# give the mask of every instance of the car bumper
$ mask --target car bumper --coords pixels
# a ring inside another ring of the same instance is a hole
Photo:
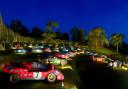
[[[64,80],[64,75],[60,74],[57,76],[57,80],[62,80],[60,81]]]

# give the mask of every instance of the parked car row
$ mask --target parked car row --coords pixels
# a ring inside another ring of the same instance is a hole
[[[31,46],[25,47],[16,48],[14,49],[14,53],[16,53],[21,54],[19,53],[24,54],[29,52],[34,53],[42,53],[48,51],[64,53],[71,52],[75,50],[79,53],[80,52],[84,52],[80,50],[82,49],[80,49],[72,46],[64,46],[58,45],[60,46],[52,45],[43,45],[37,46],[39,45],[35,46],[29,45]]]
[[[39,59],[35,62],[23,62],[15,63],[13,62],[3,65],[2,70],[5,74],[9,75],[9,79],[11,83],[16,83],[20,81],[21,80],[47,80],[49,82],[62,81],[64,80],[64,76],[59,70],[54,67],[57,65],[59,65],[64,66],[68,64],[68,61],[72,60],[71,58],[78,54],[80,54],[84,53],[84,50],[79,48],[76,48],[72,46],[67,47],[65,46],[54,46],[50,45],[35,46],[29,45],[29,48],[25,49],[27,48],[14,49],[14,53],[19,54],[36,53],[37,55],[37,59]]]
[[[73,60],[71,58],[78,54],[80,54],[80,53],[82,50],[83,54],[84,52],[82,49],[80,52],[80,50],[73,50],[73,46],[71,51],[70,49],[69,49],[65,47],[61,46],[59,47],[54,47],[53,50],[50,50],[49,48],[49,51],[47,47],[44,51],[44,52],[39,55],[38,56],[38,61],[44,63],[48,63],[56,65],[61,65],[62,66],[67,65],[69,60]]]
[[[99,55],[98,53],[94,52],[85,52],[85,54],[89,56],[89,59],[96,62],[105,63],[107,64],[107,67],[113,68],[117,67],[121,67],[125,68],[125,71],[127,69],[128,71],[128,68],[125,67],[126,63],[117,59],[116,60],[106,56],[107,55]]]

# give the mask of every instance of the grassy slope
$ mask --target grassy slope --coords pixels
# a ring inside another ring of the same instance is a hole
[[[99,53],[104,54],[110,55],[111,54],[118,54],[116,52],[105,48],[99,48],[98,51]]]
[[[117,59],[123,61],[128,62],[128,57],[125,55],[120,53],[116,53],[115,51],[108,49],[104,48],[100,48],[99,50],[98,48],[98,53],[108,55],[113,55],[112,58],[113,59]]]
[[[128,75],[127,77],[128,71],[123,71],[118,69],[117,71],[117,69],[115,70],[107,68],[104,63],[92,62],[94,61],[88,60],[88,56],[84,55],[78,55],[76,58],[77,62],[78,60],[77,64],[78,68],[77,67],[79,75],[83,84],[85,88],[86,89],[128,89],[128,84],[127,86],[128,80]]]

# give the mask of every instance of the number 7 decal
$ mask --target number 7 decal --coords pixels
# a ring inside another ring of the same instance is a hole
[[[42,72],[33,72],[33,78],[36,79],[41,79],[42,77]]]

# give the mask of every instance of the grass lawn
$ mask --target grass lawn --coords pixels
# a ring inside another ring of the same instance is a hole
[[[105,48],[99,48],[98,51],[98,53],[109,55],[112,54],[118,54],[116,52]]]
[[[102,54],[106,55],[114,60],[115,58],[115,60],[119,60],[123,61],[128,62],[127,58],[128,59],[126,56],[126,55],[119,53],[115,53],[117,52],[109,49],[104,48],[100,48],[96,51],[100,54]]]

